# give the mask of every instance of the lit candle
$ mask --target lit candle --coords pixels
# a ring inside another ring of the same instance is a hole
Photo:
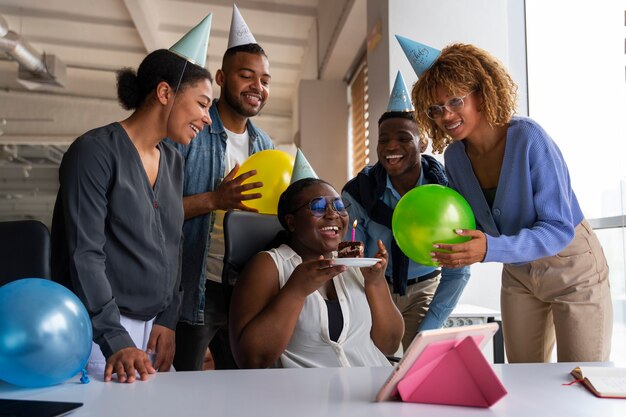
[[[355,233],[357,225],[357,220],[355,219],[352,225],[353,226],[352,231],[352,241],[355,241]]]

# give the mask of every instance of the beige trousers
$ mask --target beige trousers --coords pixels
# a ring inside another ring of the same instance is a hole
[[[394,302],[403,317],[405,328],[402,344],[404,351],[406,350],[417,333],[417,331],[428,310],[429,305],[432,300],[440,281],[440,274],[439,276],[408,286],[405,295],[401,297],[398,293],[393,293],[393,287],[390,283],[390,290]]]
[[[559,254],[521,265],[504,265],[502,277],[501,303],[503,332],[508,362],[548,362],[556,340],[558,362],[608,361],[610,353],[613,317],[607,263],[600,243],[587,221],[583,220],[576,228],[574,240]]]

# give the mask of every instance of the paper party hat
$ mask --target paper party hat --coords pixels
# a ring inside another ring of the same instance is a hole
[[[257,43],[254,37],[246,23],[243,18],[236,5],[233,4],[233,8],[228,44],[227,49],[246,44]]]
[[[434,63],[441,53],[441,51],[399,35],[394,35],[398,41],[417,76],[420,77]]]
[[[211,25],[212,17],[212,13],[209,13],[198,25],[193,28],[171,47],[170,46],[169,50],[184,58],[190,62],[204,68],[206,62],[207,52]]]

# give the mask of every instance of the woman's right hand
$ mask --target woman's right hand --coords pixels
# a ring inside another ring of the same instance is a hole
[[[287,283],[292,289],[299,292],[304,298],[319,289],[325,283],[336,276],[347,270],[346,266],[335,264],[333,259],[327,259],[320,255],[319,259],[313,260],[305,261],[296,267],[293,272]]]
[[[128,347],[120,350],[115,353],[107,360],[104,377],[105,382],[110,382],[113,373],[117,374],[118,381],[122,383],[131,383],[135,381],[136,377],[136,373],[139,373],[139,379],[143,381],[147,379],[149,374],[156,373],[147,354],[142,350],[132,347]]]

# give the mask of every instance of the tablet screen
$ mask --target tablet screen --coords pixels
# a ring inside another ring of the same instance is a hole
[[[22,400],[14,399],[0,399],[0,417],[51,417],[62,416],[83,405],[82,403],[67,402],[47,401]]]

